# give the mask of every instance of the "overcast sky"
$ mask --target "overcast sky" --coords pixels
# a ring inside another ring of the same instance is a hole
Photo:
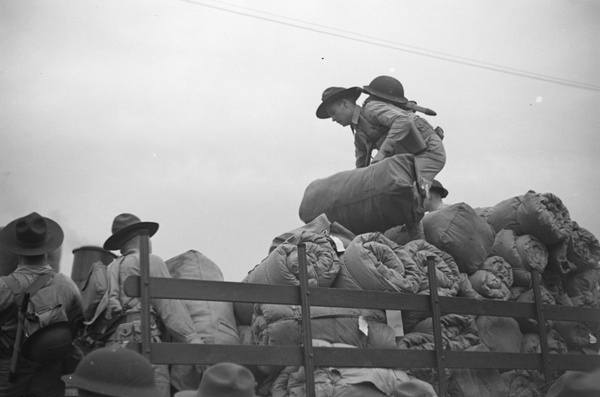
[[[354,167],[354,151],[351,130],[314,116],[324,89],[330,86],[363,86],[379,75],[392,75],[403,83],[407,97],[438,112],[429,121],[444,128],[448,162],[438,178],[450,191],[447,202],[486,207],[530,190],[558,195],[579,225],[600,236],[599,185],[600,155],[600,2],[593,0],[356,1],[352,0],[315,1],[103,0],[1,0],[0,9],[0,225],[34,211],[58,221],[65,231],[61,270],[70,275],[74,249],[86,245],[102,245],[109,236],[113,217],[122,212],[132,212],[144,220],[159,222],[160,228],[153,240],[154,252],[165,259],[194,248],[218,263],[227,281],[239,281],[266,256],[273,237],[302,225],[297,212],[306,186],[311,182]]]

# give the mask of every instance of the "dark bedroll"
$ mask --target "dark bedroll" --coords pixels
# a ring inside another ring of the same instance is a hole
[[[126,279],[125,290],[128,295],[142,297],[142,343],[130,346],[137,349],[154,363],[171,364],[211,364],[224,361],[232,361],[244,365],[283,366],[303,366],[308,369],[325,366],[343,367],[434,368],[441,375],[447,369],[514,369],[537,370],[549,380],[553,371],[574,370],[587,370],[600,367],[600,355],[562,354],[550,354],[545,324],[547,320],[600,323],[600,309],[542,304],[539,271],[532,272],[535,303],[512,302],[438,296],[433,261],[427,260],[431,295],[424,295],[309,287],[307,282],[305,245],[301,243],[298,247],[300,266],[300,286],[269,285],[230,282],[153,278],[148,277],[148,256],[141,254],[141,276]],[[303,344],[299,346],[210,345],[171,343],[150,343],[150,297],[156,298],[234,302],[266,303],[288,305],[301,305]],[[435,346],[435,350],[407,350],[399,349],[312,347],[310,306],[416,311],[430,313],[432,317]],[[447,313],[537,319],[541,354],[453,351],[443,350],[440,316]],[[313,370],[305,371],[308,396],[315,396]],[[447,386],[444,377],[440,375],[437,387],[439,396],[446,396]],[[142,253],[149,251],[142,245]]]

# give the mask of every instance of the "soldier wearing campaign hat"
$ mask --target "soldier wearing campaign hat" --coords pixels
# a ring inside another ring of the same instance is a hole
[[[80,318],[82,313],[80,292],[74,282],[66,276],[55,271],[49,264],[48,253],[55,251],[62,245],[64,234],[58,223],[37,213],[37,211],[8,223],[0,232],[0,248],[19,257],[19,264],[11,274],[0,278],[0,325],[3,329],[0,333],[0,396],[64,396],[65,386],[61,378],[64,362],[74,349],[72,342],[75,331],[74,322]],[[43,312],[49,316],[39,315],[38,329],[30,329],[22,314],[27,311],[31,303],[27,304],[27,296],[43,295],[43,303],[48,310]]]
[[[413,154],[421,176],[430,184],[446,163],[446,154],[442,140],[443,134],[439,127],[434,129],[426,120],[415,113],[413,109],[420,109],[429,114],[436,114],[428,109],[417,107],[416,102],[407,100],[402,84],[392,76],[378,76],[367,86],[346,88],[340,87],[330,87],[323,92],[321,103],[317,109],[316,116],[321,119],[331,119],[343,126],[350,126],[354,134],[356,168],[365,167],[396,154]],[[356,101],[363,92],[369,95],[362,106],[357,105]],[[373,150],[377,150],[377,154],[371,159]]]
[[[157,231],[160,225],[155,222],[141,221],[139,217],[130,213],[123,213],[116,216],[113,221],[111,230],[112,234],[105,242],[103,248],[109,250],[119,250],[121,255],[108,265],[107,272],[109,279],[109,285],[108,304],[104,316],[108,318],[115,316],[120,318],[119,323],[114,332],[108,336],[108,345],[117,344],[123,346],[130,342],[141,342],[141,300],[136,297],[129,297],[124,291],[125,280],[130,276],[140,276],[141,233],[146,232],[151,238]],[[163,324],[176,341],[187,343],[203,343],[201,336],[197,334],[194,323],[182,301],[174,299],[151,299],[151,318],[152,342],[161,342],[160,330]],[[161,396],[170,397],[170,377],[167,365],[153,364],[155,382]],[[170,274],[164,261],[159,256],[149,253],[149,273],[151,277],[171,278]]]

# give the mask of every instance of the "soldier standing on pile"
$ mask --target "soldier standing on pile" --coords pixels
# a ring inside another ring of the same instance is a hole
[[[140,314],[141,306],[140,298],[128,297],[124,291],[125,280],[130,276],[140,276],[140,234],[142,230],[147,230],[150,237],[155,234],[159,226],[156,222],[143,222],[136,216],[126,212],[115,217],[112,226],[112,234],[103,245],[106,250],[120,250],[122,255],[110,264],[107,270],[109,278],[109,299],[105,317],[120,316],[119,324],[115,331],[108,338],[107,346],[118,344],[124,345],[128,342],[141,342]],[[196,343],[203,343],[202,338],[196,333],[193,321],[181,300],[153,298],[151,302],[151,318],[152,342],[161,342],[160,325],[164,325],[172,336],[179,342]],[[167,365],[153,365],[156,385],[163,397],[170,397],[170,379]],[[156,255],[150,254],[149,263],[149,276],[154,277],[171,278],[170,274],[164,261]]]
[[[422,109],[431,114],[436,114],[426,109],[416,107],[416,102],[410,102],[405,98],[402,84],[391,76],[378,76],[368,86],[347,88],[331,87],[323,91],[322,102],[315,113],[319,119],[331,119],[343,126],[350,126],[354,134],[356,168],[364,167],[396,154],[413,154],[421,177],[426,180],[427,185],[431,184],[436,175],[442,170],[446,162],[446,155],[439,127],[435,129],[424,119],[414,113],[415,108]],[[369,94],[362,107],[355,103],[362,92]],[[371,158],[373,149],[379,150],[372,160]]]
[[[81,298],[79,290],[73,281],[65,275],[56,272],[49,263],[47,254],[61,247],[64,236],[62,229],[56,222],[35,212],[8,224],[0,233],[0,248],[19,257],[19,264],[11,274],[0,278],[0,397],[28,396],[33,397],[63,397],[65,392],[65,385],[61,378],[63,374],[72,371],[68,364],[70,358],[78,359],[72,341],[75,331],[74,322],[81,318],[82,313]],[[35,307],[35,315],[25,314],[35,296],[44,305]],[[30,334],[25,342],[21,343],[31,321],[41,327]]]

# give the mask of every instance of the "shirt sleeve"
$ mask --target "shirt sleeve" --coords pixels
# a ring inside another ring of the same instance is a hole
[[[365,113],[368,121],[375,125],[382,125],[389,128],[389,132],[379,148],[379,152],[384,152],[386,156],[393,152],[397,144],[403,140],[410,133],[410,120],[407,114],[400,109],[392,105],[378,101],[372,101],[364,106]]]
[[[2,312],[13,304],[15,296],[12,292],[11,290],[1,277],[0,279],[0,313]]]
[[[364,143],[360,140],[357,135],[354,142],[355,146],[355,164],[356,168],[361,168],[366,166],[367,162],[367,157],[370,155]]]
[[[62,278],[61,283],[61,290],[62,298],[64,305],[65,311],[69,320],[74,321],[82,317],[82,305],[81,294],[79,289],[73,280],[61,274]]]

